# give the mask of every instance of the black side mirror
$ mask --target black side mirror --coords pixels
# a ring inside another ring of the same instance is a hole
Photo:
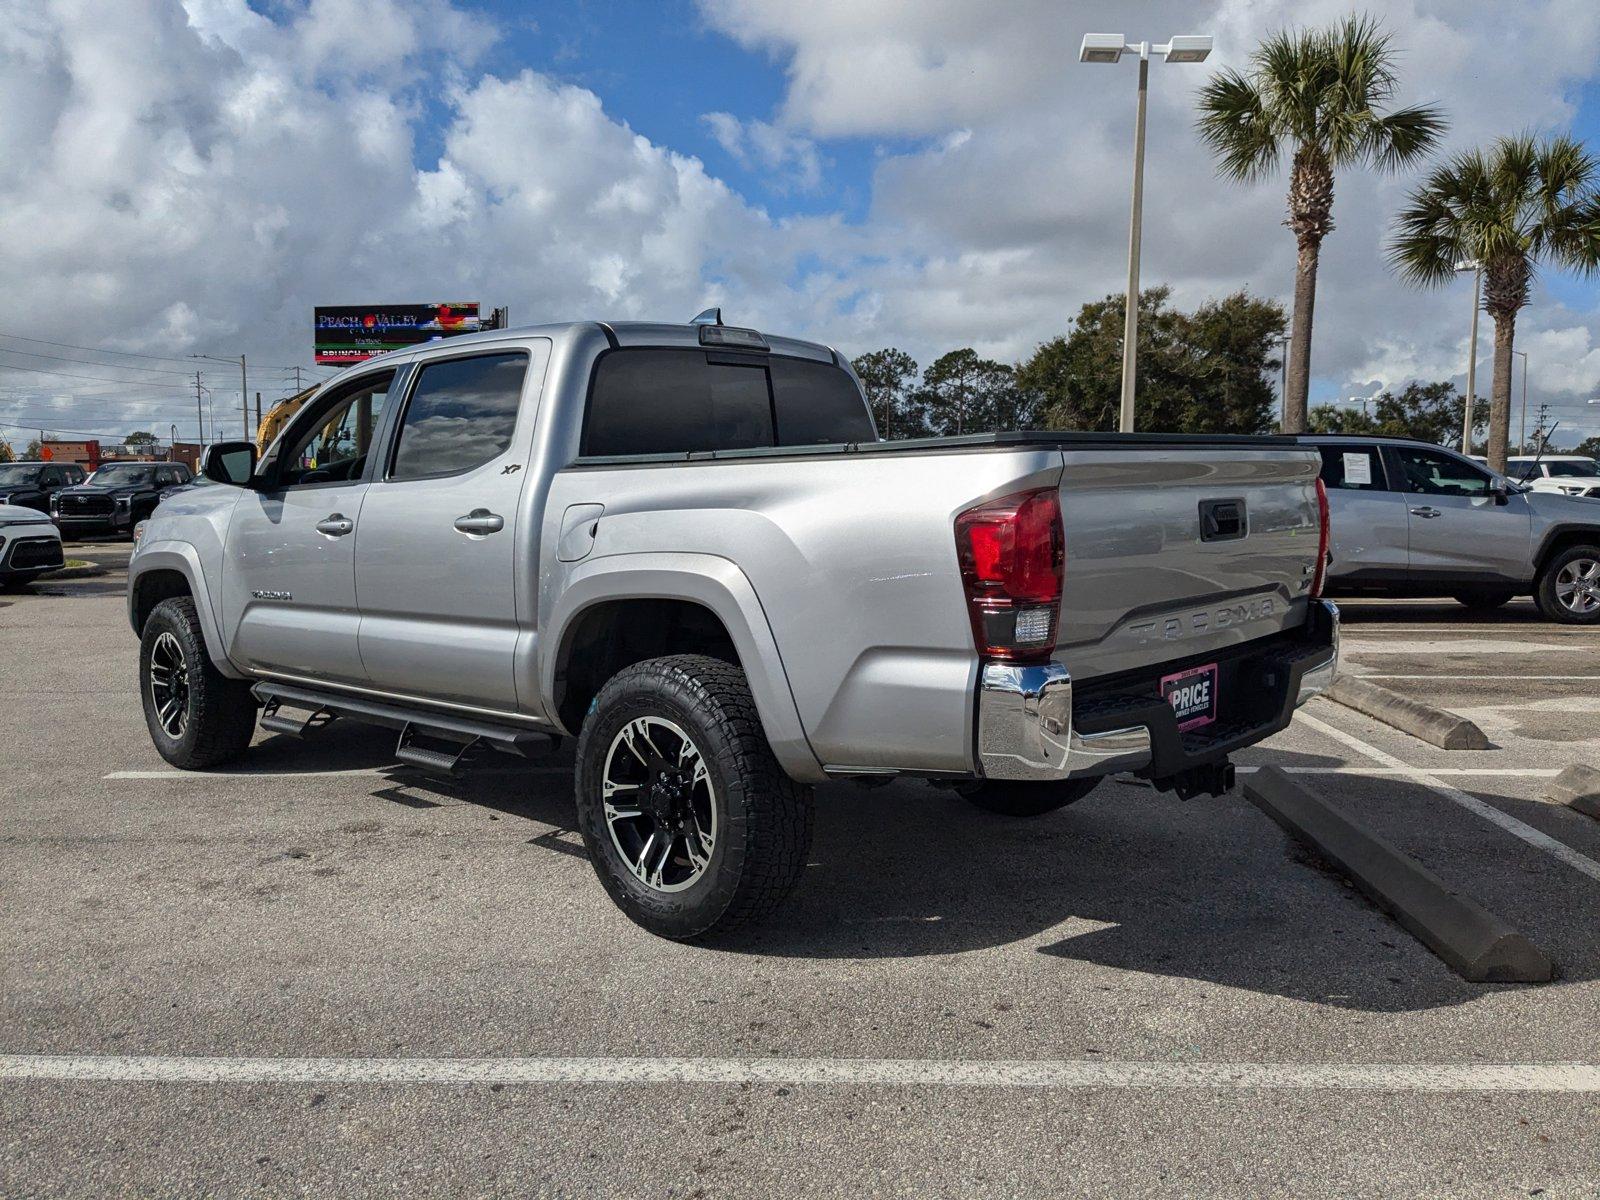
[[[217,442],[204,448],[200,461],[200,473],[214,482],[241,487],[251,487],[257,459],[257,450],[253,443],[246,441]]]
[[[1507,479],[1497,477],[1491,481],[1491,491],[1494,497],[1494,503],[1498,506],[1506,506],[1509,502],[1509,488]]]

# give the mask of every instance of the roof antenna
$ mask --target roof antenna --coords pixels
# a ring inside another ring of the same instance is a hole
[[[690,323],[694,325],[704,325],[719,326],[723,324],[720,306],[704,310],[693,318]]]

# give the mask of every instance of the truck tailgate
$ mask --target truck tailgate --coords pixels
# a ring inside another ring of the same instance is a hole
[[[1056,656],[1078,680],[1113,674],[1226,648],[1303,624],[1320,532],[1315,486],[1320,459],[1313,450],[1277,445],[1246,448],[1120,447],[1113,453],[1063,448],[1064,470],[1060,491],[1066,543],[1065,581]]]

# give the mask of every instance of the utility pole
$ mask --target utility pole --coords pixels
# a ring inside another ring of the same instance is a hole
[[[255,395],[255,428],[259,430],[262,418],[261,401],[261,394],[258,390]]]
[[[197,421],[199,441],[202,446],[206,443],[206,434],[202,398],[203,386],[201,378],[201,372],[197,370],[195,374],[195,384],[197,408]]]
[[[246,356],[242,354],[236,357],[241,369],[241,411],[245,440],[253,440],[250,425],[249,396],[247,382]],[[192,353],[188,357],[195,358],[202,358],[220,362],[232,362],[234,358]]]

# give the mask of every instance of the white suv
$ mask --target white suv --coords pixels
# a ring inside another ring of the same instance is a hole
[[[64,561],[60,533],[46,514],[29,507],[0,503],[0,588],[27,583],[41,575],[63,567]]]
[[[1547,455],[1542,457],[1528,456],[1514,456],[1507,459],[1507,473],[1510,478],[1521,481],[1537,491],[1556,492],[1567,495],[1600,498],[1600,462],[1588,457],[1573,455]]]

